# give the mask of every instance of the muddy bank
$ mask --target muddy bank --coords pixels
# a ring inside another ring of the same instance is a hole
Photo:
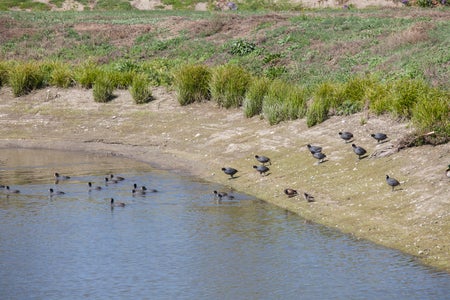
[[[398,123],[386,117],[377,117],[363,113],[344,118],[334,117],[313,128],[307,128],[304,119],[271,126],[259,118],[246,119],[240,109],[227,110],[218,108],[212,103],[196,104],[180,108],[173,94],[162,89],[154,89],[155,101],[144,105],[135,105],[127,91],[117,91],[115,100],[106,104],[94,103],[91,91],[80,89],[56,89],[40,90],[19,98],[14,98],[9,88],[1,88],[0,93],[0,147],[23,147],[93,151],[125,156],[147,162],[156,167],[189,174],[248,193],[297,213],[312,221],[324,224],[389,247],[396,248],[419,258],[426,263],[450,272],[450,200],[448,196],[450,181],[445,175],[445,170],[450,161],[450,144],[433,147],[427,146],[395,152],[395,143],[412,129],[405,123]],[[355,136],[354,142],[368,150],[369,157],[359,160],[350,146],[338,137],[338,131],[351,130]],[[258,162],[254,159],[255,154],[268,156],[273,160],[268,176],[261,176],[251,167]],[[322,146],[328,159],[319,166],[306,148],[307,143]],[[287,198],[282,191],[289,187],[314,195],[316,202],[308,203],[301,197]],[[400,188],[393,193],[385,181],[386,173],[402,182]],[[379,144],[369,135],[375,132],[386,132],[390,139],[385,143]],[[220,171],[223,166],[230,166],[239,170],[237,178],[231,179]]]

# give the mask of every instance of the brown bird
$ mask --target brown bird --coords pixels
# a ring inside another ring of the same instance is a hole
[[[289,188],[288,188],[284,190],[284,193],[290,198],[298,195],[298,194],[297,190]]]

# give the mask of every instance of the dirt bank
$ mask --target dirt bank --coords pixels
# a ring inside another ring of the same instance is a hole
[[[14,98],[9,88],[1,88],[0,93],[0,147],[28,147],[106,152],[146,161],[156,167],[187,173],[243,191],[295,212],[312,221],[324,224],[389,247],[396,248],[418,257],[425,263],[450,271],[450,201],[449,192],[450,180],[445,175],[445,170],[450,161],[450,145],[427,146],[406,150],[385,156],[399,139],[411,130],[407,124],[395,122],[387,117],[377,117],[363,113],[344,118],[335,117],[313,128],[307,128],[304,119],[271,126],[259,118],[246,119],[240,109],[223,110],[210,103],[196,104],[180,108],[173,94],[162,89],[154,89],[155,101],[144,105],[135,105],[127,91],[117,91],[115,100],[107,104],[94,103],[91,90],[75,89],[65,90],[53,88],[37,91],[24,97]],[[339,138],[338,131],[351,130],[355,136],[355,143],[367,149],[370,156],[361,160],[353,153],[351,146]],[[256,164],[255,154],[270,156],[273,162],[268,176],[262,177],[251,167]],[[306,148],[307,143],[323,146],[328,160],[318,166]],[[317,202],[308,203],[301,197],[288,198],[282,193],[286,187],[313,194]],[[392,192],[385,182],[386,173],[402,182],[399,190]],[[230,179],[221,172],[222,166],[232,166],[239,170],[237,179]],[[378,131],[388,133],[389,141],[379,145],[369,134]]]

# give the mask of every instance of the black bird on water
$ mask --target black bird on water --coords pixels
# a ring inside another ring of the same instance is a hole
[[[55,190],[52,188],[49,189],[50,196],[58,195],[62,195],[66,193],[65,192],[57,190]]]
[[[353,138],[353,134],[349,132],[340,132],[338,133],[341,138],[347,143],[348,142]]]
[[[372,136],[376,141],[377,139],[377,143],[379,143],[379,142],[387,139],[387,135],[383,133],[374,133],[376,134],[371,134],[371,138]]]
[[[55,172],[54,175],[56,180],[67,180],[71,178],[72,177],[68,176],[60,175],[59,173]]]
[[[219,201],[223,199],[221,198],[234,199],[234,196],[229,194],[226,192],[220,192],[216,190],[213,191],[213,192],[215,196],[217,196],[219,199]]]
[[[261,175],[265,176],[267,174],[265,173],[269,171],[269,168],[263,165],[259,165],[259,166],[254,165],[253,168],[257,170],[260,174]]]
[[[352,144],[352,147],[355,154],[357,154],[359,159],[361,159],[361,156],[365,155],[368,152],[365,149],[359,146],[357,146],[354,144]]]
[[[239,171],[235,169],[230,167],[224,167],[221,169],[225,174],[230,175],[230,178],[234,178],[234,175]]]
[[[297,190],[289,188],[288,188],[284,190],[284,193],[290,198],[298,195],[298,194]]]
[[[271,161],[270,158],[269,158],[265,156],[263,156],[255,155],[256,160],[264,165],[267,163],[270,165],[271,165]]]
[[[110,203],[112,208],[115,207],[125,207],[126,204],[122,202],[119,202],[115,203],[113,198],[112,197]]]
[[[392,190],[393,192],[395,187],[400,185],[399,181],[394,178],[390,177],[388,176],[390,175],[386,175],[386,181],[388,185],[392,187]]]
[[[319,152],[321,152],[322,151],[322,147],[318,146],[315,146],[308,144],[307,145],[308,150],[312,153],[310,154],[313,154]]]

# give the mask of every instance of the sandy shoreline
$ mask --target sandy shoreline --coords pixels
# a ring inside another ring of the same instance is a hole
[[[258,118],[246,119],[240,109],[223,110],[210,103],[195,104],[180,108],[173,94],[162,89],[154,89],[155,101],[144,105],[135,105],[127,91],[117,91],[115,100],[107,104],[94,103],[90,90],[76,89],[65,90],[53,88],[37,91],[20,98],[14,98],[9,89],[3,87],[0,91],[0,147],[12,148],[16,147],[99,152],[131,158],[149,163],[153,167],[189,174],[242,191],[297,213],[308,219],[340,230],[385,246],[398,249],[417,257],[425,263],[450,272],[450,200],[448,196],[450,183],[444,172],[450,161],[450,145],[426,146],[406,150],[383,157],[403,135],[410,131],[408,124],[398,123],[386,117],[376,117],[363,113],[345,118],[335,117],[313,128],[307,128],[303,119],[271,126]],[[358,161],[350,146],[339,139],[337,132],[350,129],[355,135],[355,143],[366,148],[372,156]],[[262,177],[251,167],[257,163],[254,158],[256,154],[270,156],[273,162],[269,176]],[[318,165],[305,148],[308,143],[322,145],[329,161]],[[313,194],[317,201],[309,204],[301,197],[287,198],[283,193],[284,188],[293,188]],[[386,131],[391,141],[379,145],[370,136],[371,132]],[[385,173],[400,180],[402,188],[394,192],[385,183]],[[238,178],[231,180],[219,170],[224,166],[231,166],[239,169]]]

